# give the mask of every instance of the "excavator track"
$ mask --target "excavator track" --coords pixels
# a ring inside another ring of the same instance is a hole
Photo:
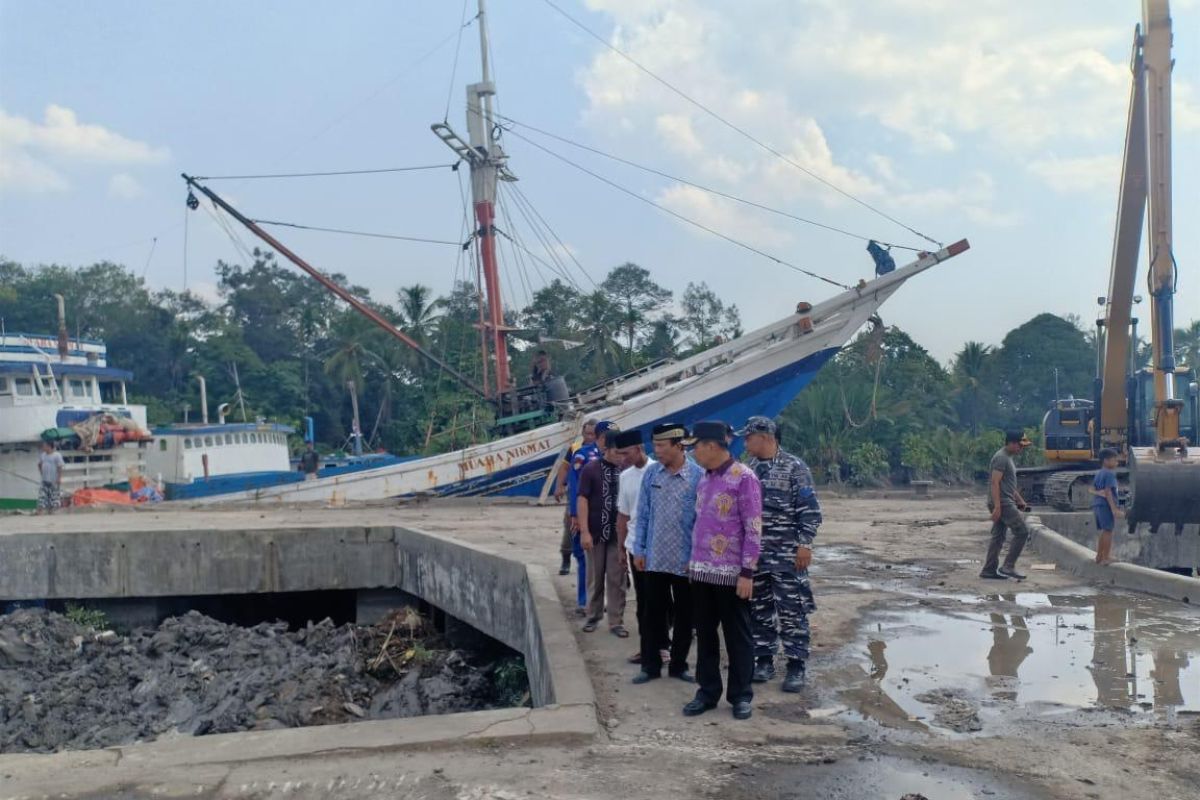
[[[1060,511],[1086,511],[1090,509],[1093,496],[1091,490],[1097,470],[1086,470],[1084,471],[1067,471],[1055,473],[1047,477],[1043,486],[1043,497],[1046,503]],[[1125,469],[1117,469],[1118,494],[1124,496],[1128,492],[1129,472]]]

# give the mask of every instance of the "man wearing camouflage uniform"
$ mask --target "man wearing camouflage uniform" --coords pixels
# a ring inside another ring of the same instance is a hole
[[[779,448],[777,423],[766,417],[754,416],[738,434],[744,436],[749,465],[759,478],[763,493],[763,517],[762,550],[755,574],[751,608],[756,664],[752,679],[757,683],[767,682],[775,676],[774,659],[781,637],[788,664],[782,687],[784,692],[798,692],[803,688],[810,641],[808,614],[815,610],[808,570],[812,556],[812,544],[822,517],[810,470],[803,461]]]

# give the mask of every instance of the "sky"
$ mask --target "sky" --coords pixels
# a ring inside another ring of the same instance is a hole
[[[547,262],[554,254],[584,289],[621,262],[637,262],[678,296],[689,282],[706,282],[754,327],[788,314],[799,300],[823,300],[836,289],[681,221],[643,201],[650,201],[785,261],[848,284],[873,274],[863,237],[929,248],[910,228],[945,243],[968,237],[972,250],[912,280],[881,310],[885,322],[901,326],[944,362],[968,339],[997,345],[1008,330],[1042,311],[1096,319],[1096,297],[1106,294],[1128,94],[1130,45],[1141,10],[1137,0],[644,0],[554,0],[568,13],[693,99],[805,168],[787,163],[669,90],[569,22],[543,0],[492,0],[487,9],[498,109],[519,124],[502,136],[521,195],[562,241],[537,239],[513,194],[498,225]],[[216,260],[244,261],[241,251],[206,208],[188,213],[180,172],[207,176],[447,165],[454,159],[428,126],[445,119],[465,137],[465,84],[480,79],[478,27],[461,3],[341,2],[0,2],[0,255],[24,263],[123,262],[156,288],[185,288],[215,299]],[[212,181],[210,185],[250,217],[456,242],[465,239],[460,173],[438,170],[313,179]],[[1176,312],[1181,321],[1200,316],[1200,1],[1174,0],[1174,250],[1180,266]],[[321,269],[341,273],[386,301],[402,286],[419,282],[445,293],[465,268],[456,245],[363,238],[275,228],[271,231]],[[850,236],[763,212],[543,137],[528,125],[656,170],[855,234]],[[503,241],[506,302],[519,307],[554,274]],[[628,190],[621,191],[529,144],[531,139]]]

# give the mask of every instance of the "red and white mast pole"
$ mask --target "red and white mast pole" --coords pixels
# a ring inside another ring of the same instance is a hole
[[[497,90],[491,79],[485,0],[478,0],[478,23],[480,35],[482,81],[467,86],[467,109],[468,141],[464,141],[446,122],[434,124],[431,130],[470,166],[472,198],[477,225],[476,236],[485,293],[485,301],[481,323],[485,374],[490,360],[494,359],[494,393],[498,398],[513,387],[506,344],[508,329],[504,320],[504,307],[500,285],[495,226],[495,208],[498,180],[515,181],[516,177],[506,168],[507,157],[495,136],[496,130],[493,113],[493,98]]]

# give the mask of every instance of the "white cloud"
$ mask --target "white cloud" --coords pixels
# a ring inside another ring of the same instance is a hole
[[[141,184],[133,177],[125,173],[117,173],[110,178],[108,192],[110,196],[119,199],[128,200],[135,199],[144,195],[145,191]]]
[[[1116,192],[1119,180],[1121,157],[1116,154],[1098,156],[1065,158],[1052,157],[1031,161],[1028,166],[1029,171],[1041,179],[1054,190],[1063,193],[1102,191]]]
[[[659,193],[655,199],[660,204],[715,231],[750,245],[767,249],[784,247],[792,242],[791,236],[783,230],[764,219],[763,215],[750,212],[744,207],[691,186],[675,184]],[[686,229],[699,235],[705,235],[697,227],[680,222]]]
[[[39,123],[0,111],[0,145],[38,151],[57,157],[100,163],[131,164],[157,164],[165,162],[169,157],[169,150],[164,147],[154,147],[146,143],[125,137],[100,125],[80,123],[74,110],[50,103],[45,109],[43,122]]]
[[[129,138],[97,124],[81,123],[73,110],[50,103],[46,108],[41,122],[0,111],[0,189],[33,192],[63,191],[70,186],[66,173],[81,165],[121,165],[133,167],[160,164],[170,159],[169,149]],[[110,192],[117,196],[128,196],[134,189],[133,178],[127,175],[116,175],[110,183]]]
[[[1027,174],[1059,191],[1109,190],[1102,158],[1057,160],[1054,152],[1102,152],[1120,145],[1129,90],[1128,46],[1138,9],[1132,7],[1127,19],[1079,0],[1050,6],[993,0],[762,0],[749,4],[718,3],[713,0],[588,0],[589,9],[605,12],[614,23],[610,42],[699,102],[771,144],[830,183],[874,203],[893,204],[899,194],[926,203],[941,197],[962,197],[965,189],[946,182],[952,171],[917,173],[911,165],[922,161],[956,159],[1001,175]],[[580,77],[589,100],[586,121],[603,124],[607,134],[629,139],[652,128],[688,161],[686,174],[717,178],[728,191],[764,190],[763,202],[782,203],[817,197],[825,205],[845,206],[844,200],[738,136],[612,51],[600,49]],[[964,206],[946,205],[979,223],[1011,224],[1015,216],[994,206],[1000,194],[975,192]],[[1200,111],[1188,82],[1175,78],[1175,130],[1200,130]],[[842,131],[852,123],[858,140],[871,136],[873,152],[857,153]]]
[[[685,115],[677,114],[661,114],[655,120],[656,129],[666,145],[684,155],[693,156],[701,152],[703,148],[693,129],[690,118]]]
[[[38,193],[59,192],[68,188],[68,181],[55,170],[15,148],[3,147],[0,150],[0,190],[11,190]]]

